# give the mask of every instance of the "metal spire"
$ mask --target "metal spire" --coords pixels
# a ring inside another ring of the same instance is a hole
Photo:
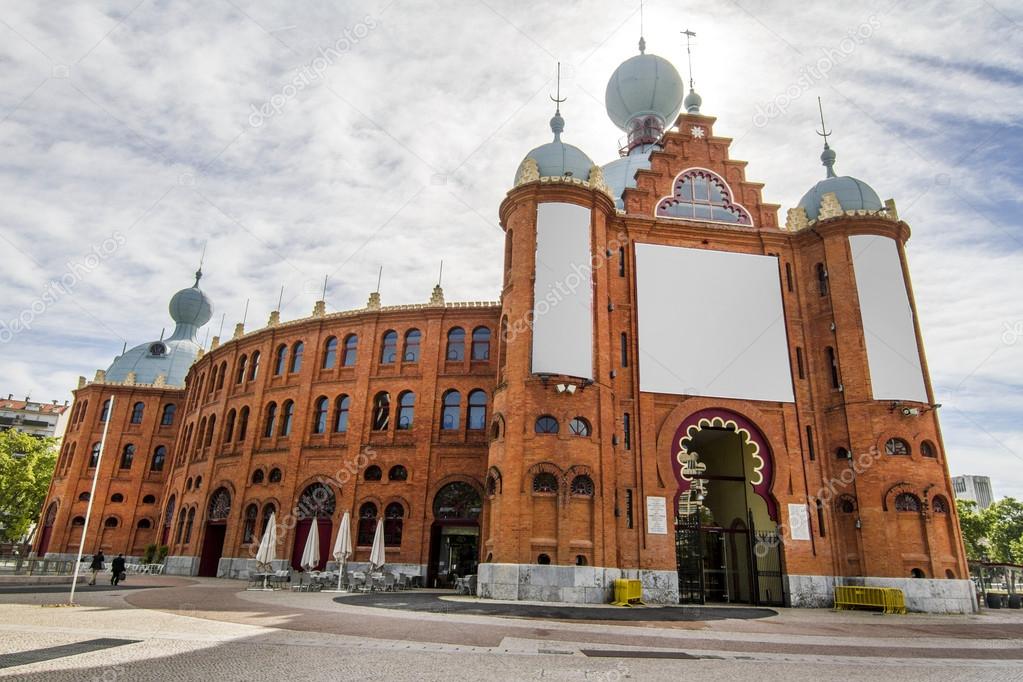
[[[560,114],[560,104],[568,99],[560,97],[560,60],[557,64],[557,77],[556,96],[550,97],[556,104],[556,111],[550,122],[551,129],[555,137],[555,141],[560,141],[560,136],[564,129],[564,120]]]
[[[280,312],[282,303],[285,286],[282,284],[280,291],[279,297],[278,304],[276,309],[278,313]]]
[[[440,263],[438,279],[437,285],[441,287],[443,272],[443,260],[441,260]]]
[[[639,9],[640,13],[640,27],[639,50],[641,54],[644,54],[646,45],[644,37],[644,13],[643,0],[640,0],[640,5]]]
[[[329,276],[329,274],[325,275],[321,299],[325,301],[325,297],[327,288],[327,284]]]
[[[197,270],[195,274],[195,282],[192,288],[198,288],[199,282],[202,276],[202,266],[204,262],[205,255],[207,243],[204,239],[201,253],[199,265]]]
[[[814,131],[824,138],[824,150],[820,156],[822,163],[826,168],[826,178],[836,177],[833,166],[835,162],[836,153],[830,148],[827,137],[833,133],[826,128],[825,124],[821,99],[822,98],[818,97],[818,103],[822,127],[820,131]]]
[[[383,267],[382,264],[379,268],[378,273],[378,279],[376,289],[376,293],[379,293],[381,284]]]
[[[690,91],[693,91],[694,87],[693,71],[692,67],[691,48],[691,38],[696,36],[696,33],[688,29],[681,31],[682,34],[686,36],[686,46],[688,63]]]

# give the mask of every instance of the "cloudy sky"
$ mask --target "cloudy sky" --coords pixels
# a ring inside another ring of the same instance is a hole
[[[496,211],[525,152],[547,140],[556,61],[562,62],[566,138],[601,164],[615,159],[621,134],[605,116],[602,93],[614,66],[635,53],[640,20],[637,2],[411,1],[255,3],[250,0],[126,0],[119,2],[2,2],[0,6],[0,193],[0,392],[46,400],[69,398],[78,377],[106,367],[122,347],[153,339],[170,323],[165,304],[175,290],[190,285],[203,243],[208,243],[203,285],[217,305],[211,333],[230,332],[249,302],[248,328],[264,324],[284,285],[284,319],[308,315],[327,274],[329,311],[363,306],[382,264],[384,304],[426,301],[442,258],[448,300],[494,300],[498,295],[503,246]],[[718,117],[715,132],[734,138],[732,157],[749,160],[748,178],[766,183],[764,199],[790,208],[821,175],[816,98],[823,97],[839,172],[867,180],[883,198],[894,197],[914,233],[907,249],[952,473],[991,474],[997,493],[1023,497],[1023,236],[1021,217],[1023,134],[1017,112],[1023,97],[1023,11],[1011,1],[833,3],[701,2],[651,0],[645,8],[647,49],[685,67],[680,29],[695,30],[694,67],[704,113]]]

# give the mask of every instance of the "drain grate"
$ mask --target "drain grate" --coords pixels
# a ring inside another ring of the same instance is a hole
[[[106,638],[98,638],[69,644],[0,655],[0,669],[30,664],[116,647],[141,641],[137,640]]]
[[[584,649],[580,652],[588,657],[631,658],[662,659],[694,660],[701,659],[718,659],[721,657],[706,655],[694,655],[683,652],[671,651],[615,650],[606,650]]]

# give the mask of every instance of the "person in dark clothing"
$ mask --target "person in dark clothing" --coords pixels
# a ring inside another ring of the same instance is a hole
[[[112,562],[112,570],[111,585],[117,586],[120,581],[125,570],[125,561],[123,554],[119,554]]]
[[[89,585],[95,585],[96,583],[97,574],[104,568],[104,563],[105,559],[102,550],[98,550],[96,554],[92,558],[90,568],[92,575]]]

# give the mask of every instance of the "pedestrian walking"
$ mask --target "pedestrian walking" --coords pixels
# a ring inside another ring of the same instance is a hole
[[[120,581],[124,579],[125,573],[125,561],[123,554],[119,554],[112,562],[112,570],[111,585],[116,587]]]
[[[88,585],[95,585],[98,573],[103,570],[105,558],[103,554],[102,550],[98,550],[96,554],[94,554],[90,565],[91,575],[91,579]]]

